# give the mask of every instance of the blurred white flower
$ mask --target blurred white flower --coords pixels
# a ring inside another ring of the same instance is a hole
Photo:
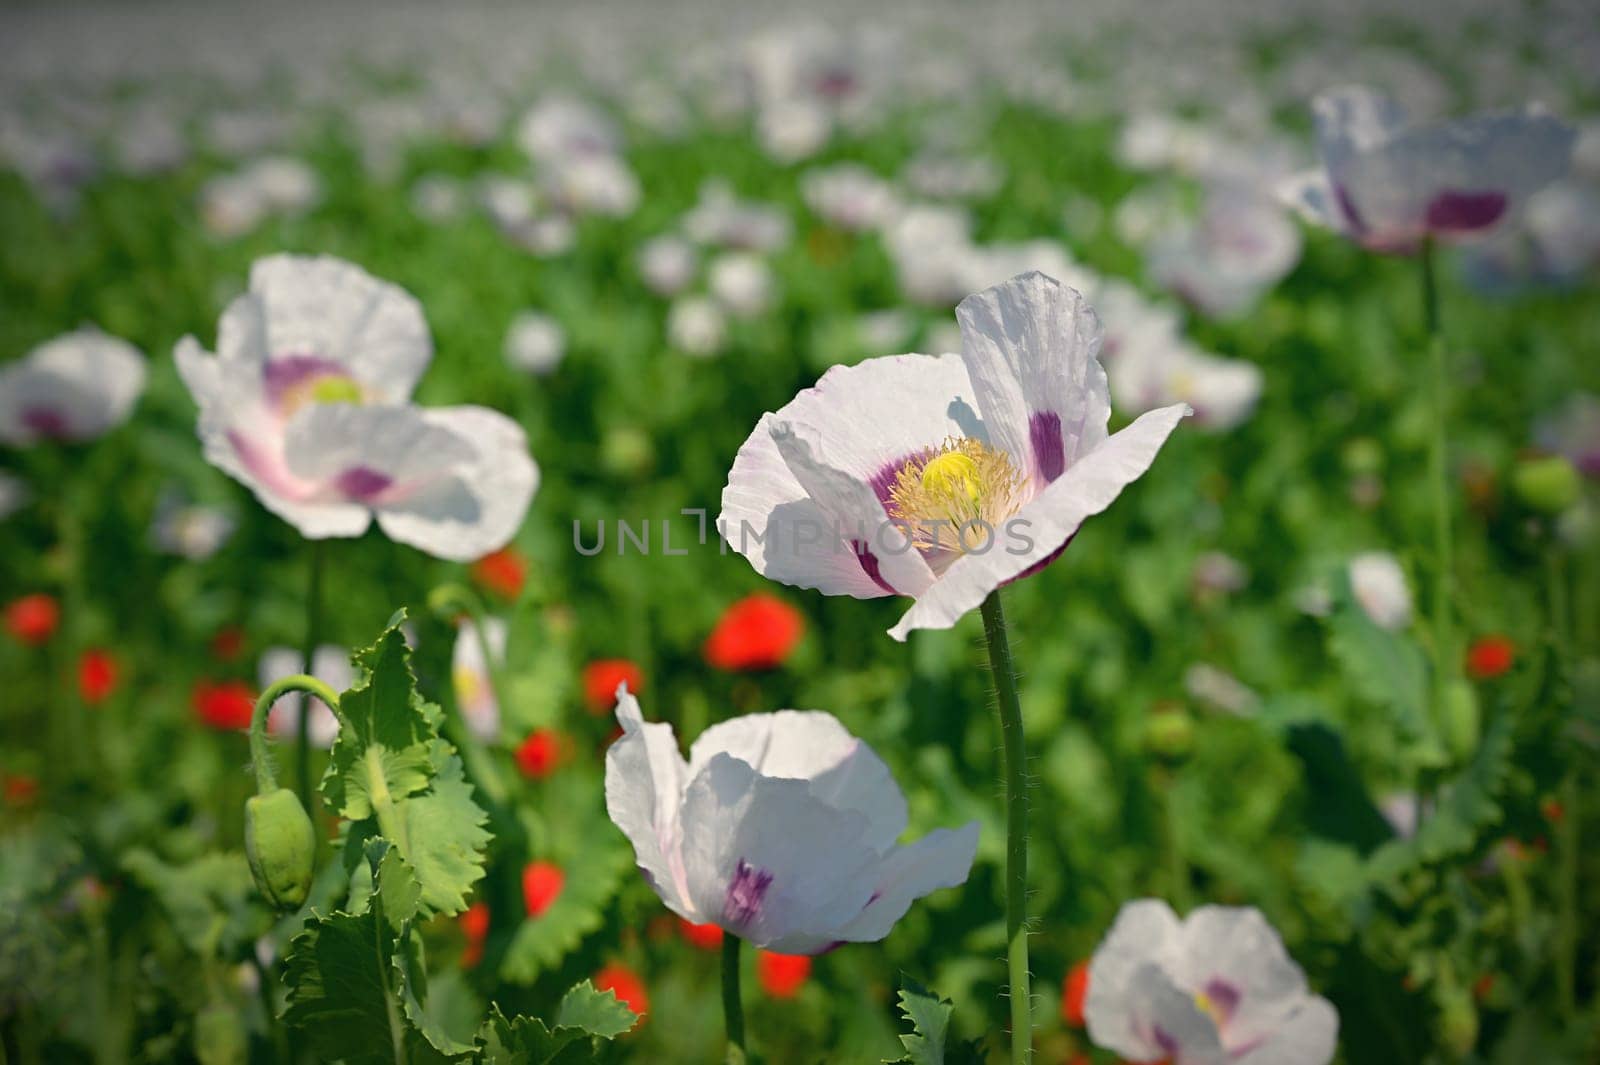
[[[618,157],[603,155],[577,155],[545,168],[542,184],[553,203],[571,212],[612,217],[625,217],[633,212],[639,203],[641,192],[638,180],[625,162]]]
[[[201,215],[206,228],[217,236],[234,237],[250,232],[269,216],[294,216],[313,208],[321,200],[321,184],[315,172],[305,163],[285,156],[259,159],[234,173],[213,178],[201,189]]]
[[[917,628],[948,628],[999,586],[1040,570],[1060,555],[1083,522],[1108,507],[1126,486],[1144,473],[1188,409],[1180,404],[1151,412],[1113,436],[1105,432],[1111,404],[1098,358],[1100,322],[1078,292],[1035,272],[969,297],[956,310],[963,337],[961,355],[899,355],[834,368],[776,413],[764,415],[736,458],[723,494],[718,530],[762,574],[785,583],[858,598],[904,595],[916,600],[889,633],[898,640]]]
[[[466,211],[468,196],[462,181],[439,173],[420,176],[413,184],[411,190],[411,204],[414,212],[423,220],[437,223],[455,220]]]
[[[848,942],[874,942],[885,938],[914,901],[934,891],[964,884],[975,856],[979,824],[934,831],[912,844],[897,843],[908,823],[905,799],[882,760],[830,715],[819,711],[749,714],[711,727],[695,741],[685,762],[670,724],[643,722],[637,700],[619,687],[616,715],[624,734],[606,752],[607,813],[632,843],[640,871],[668,908],[691,923],[712,923],[762,949],[788,954],[818,954]]]
[[[517,133],[518,144],[536,164],[563,164],[576,157],[613,155],[621,149],[621,137],[616,125],[609,116],[587,101],[561,94],[551,94],[539,100],[522,118]]]
[[[701,186],[697,203],[682,219],[683,232],[696,243],[752,251],[772,251],[789,243],[792,228],[789,216],[776,206],[740,201],[726,182],[709,180]]]
[[[31,497],[31,493],[25,481],[3,470],[0,470],[0,521],[5,520],[27,505]]]
[[[151,538],[157,550],[195,561],[207,559],[216,553],[233,533],[236,524],[232,516],[222,507],[187,502],[175,492],[164,492],[158,502],[151,530]]]
[[[1264,292],[1288,274],[1300,259],[1301,234],[1280,206],[1264,198],[1235,190],[1216,190],[1209,196],[1199,221],[1168,231],[1154,240],[1148,255],[1153,278],[1209,317],[1228,318],[1249,310]]]
[[[1084,1015],[1092,1042],[1134,1061],[1170,1061],[1174,1065],[1327,1065],[1336,1051],[1339,1018],[1330,1002],[1310,992],[1303,971],[1286,952],[1280,937],[1257,909],[1203,906],[1181,921],[1163,900],[1145,899],[1124,904],[1112,928],[1092,956]]]
[[[0,366],[0,441],[16,446],[30,446],[41,441],[85,441],[97,438],[126,421],[144,386],[147,374],[145,357],[130,344],[90,326],[40,344],[23,357]]]
[[[566,353],[566,335],[560,324],[548,315],[533,311],[521,311],[513,318],[505,339],[504,352],[507,362],[517,369],[540,375],[550,374],[559,366]]]
[[[845,230],[860,231],[877,228],[892,218],[898,209],[898,196],[892,185],[860,164],[843,163],[807,172],[801,179],[801,193],[812,211],[831,224]]]
[[[675,348],[687,354],[700,357],[708,357],[720,354],[726,341],[726,323],[723,313],[713,301],[702,297],[685,297],[675,301],[669,310],[667,322],[668,342]]]
[[[668,235],[654,238],[646,242],[640,247],[637,257],[639,271],[647,286],[659,296],[672,296],[680,292],[692,281],[698,268],[698,256],[693,244],[682,238]]]
[[[1348,577],[1352,593],[1357,603],[1374,623],[1385,629],[1397,630],[1409,624],[1413,611],[1412,595],[1399,561],[1391,553],[1374,551],[1360,554],[1352,558],[1348,565]]]
[[[1411,123],[1401,105],[1365,87],[1346,87],[1321,94],[1313,104],[1323,167],[1288,179],[1281,195],[1308,220],[1335,230],[1373,251],[1408,253],[1427,237],[1462,238],[1489,232],[1532,193],[1567,172],[1575,136],[1573,128],[1538,107],[1480,114],[1456,120],[1422,125]]]
[[[1194,663],[1184,673],[1184,685],[1186,693],[1197,702],[1233,715],[1248,716],[1260,707],[1260,696],[1228,672],[1207,663]]]
[[[1583,392],[1570,396],[1556,412],[1540,420],[1535,429],[1535,438],[1541,447],[1565,457],[1586,477],[1593,479],[1600,478],[1600,396]]]
[[[452,659],[452,681],[457,705],[464,721],[473,734],[482,741],[491,742],[499,738],[501,715],[488,665],[485,659],[476,626],[470,619],[462,619],[458,628]],[[504,665],[508,636],[507,625],[502,618],[486,618],[484,636],[497,669]]]
[[[804,100],[786,100],[763,107],[758,114],[757,130],[760,143],[769,156],[781,163],[793,163],[816,154],[828,143],[833,131],[833,123],[827,111],[813,102]]]
[[[775,285],[771,270],[763,260],[754,254],[739,252],[722,254],[712,261],[708,270],[708,285],[711,295],[724,310],[737,317],[755,317],[765,312],[773,302]]]
[[[332,711],[318,699],[299,693],[289,693],[278,698],[269,710],[268,729],[275,736],[285,739],[298,735],[299,721],[308,700],[313,705],[308,726],[308,738],[314,746],[325,750],[331,747],[339,731],[339,723]],[[318,645],[313,655],[311,675],[325,683],[336,693],[342,693],[354,685],[356,677],[347,649],[334,645]],[[306,672],[302,652],[276,645],[263,651],[258,666],[258,681],[263,689],[281,679]]]
[[[249,291],[229,304],[218,326],[217,355],[209,355],[192,336],[183,338],[175,352],[178,369],[200,409],[198,430],[208,461],[251,489],[259,501],[309,538],[352,537],[362,534],[375,516],[388,536],[440,558],[470,561],[504,545],[518,529],[539,478],[520,426],[496,411],[474,406],[427,409],[405,403],[433,351],[420,306],[410,295],[342,260],[281,255],[260,260],[252,267]]]

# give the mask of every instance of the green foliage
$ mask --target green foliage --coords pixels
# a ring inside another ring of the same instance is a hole
[[[575,852],[569,863],[564,864],[565,880],[559,897],[539,916],[526,918],[517,928],[501,965],[501,977],[514,983],[530,983],[557,964],[604,923],[606,909],[632,868],[631,854],[625,842],[606,825],[596,824],[588,845]]]
[[[905,1056],[894,1060],[890,1065],[980,1065],[985,1060],[980,1043],[952,1040],[948,1030],[954,1007],[952,1002],[923,987],[910,978],[902,975],[902,984],[898,997],[902,1014],[912,1024],[913,1032],[899,1037],[907,1052]]]
[[[609,1040],[630,1030],[638,1020],[634,1013],[610,991],[598,992],[587,980],[570,989],[560,1002],[553,1026],[539,1019],[520,1016],[508,1021],[495,1006],[479,1032],[477,1061],[483,1065],[580,1065],[598,1060],[595,1051],[598,1040]]]

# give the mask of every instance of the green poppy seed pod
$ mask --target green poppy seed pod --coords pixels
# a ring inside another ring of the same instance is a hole
[[[1571,507],[1578,501],[1581,491],[1580,477],[1572,463],[1562,456],[1548,456],[1520,461],[1512,474],[1512,485],[1518,499],[1532,510],[1548,515],[1558,515]]]
[[[1443,729],[1445,742],[1448,749],[1456,758],[1464,761],[1475,753],[1479,744],[1481,729],[1481,711],[1476,691],[1470,683],[1457,679],[1448,685],[1445,692]]]
[[[1179,707],[1155,710],[1147,719],[1143,731],[1143,742],[1149,752],[1163,761],[1178,762],[1186,759],[1193,749],[1195,728],[1192,716],[1186,709]]]
[[[245,846],[247,859],[259,892],[275,907],[282,910],[296,909],[305,901],[313,878],[316,838],[311,820],[295,793],[284,787],[250,797],[245,803]]]

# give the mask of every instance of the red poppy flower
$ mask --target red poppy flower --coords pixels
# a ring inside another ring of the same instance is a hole
[[[213,657],[222,662],[231,662],[237,659],[243,651],[245,643],[245,632],[237,626],[226,626],[218,631],[212,638],[210,648]]]
[[[200,719],[211,727],[222,730],[246,729],[250,726],[256,696],[247,684],[237,681],[227,681],[218,683],[202,680],[196,683],[193,695],[193,706]]]
[[[531,918],[537,918],[543,915],[558,898],[564,887],[565,875],[562,869],[553,863],[545,861],[534,861],[524,868],[522,881],[526,913]]]
[[[809,976],[812,966],[812,958],[805,955],[788,955],[762,951],[757,956],[757,969],[758,981],[763,990],[769,997],[781,999],[793,998],[797,994]]]
[[[785,661],[805,632],[804,618],[794,607],[770,594],[757,593],[740,600],[726,610],[706,642],[704,652],[707,662],[715,668],[731,671],[750,671],[776,668]]]
[[[0,789],[0,794],[8,806],[23,806],[30,805],[38,795],[39,787],[37,779],[30,775],[18,774],[6,776]]]
[[[601,991],[611,991],[637,1015],[644,1016],[649,1011],[649,998],[642,981],[629,967],[619,962],[608,963],[593,979],[594,987]]]
[[[1084,1013],[1084,1006],[1089,984],[1089,965],[1087,961],[1080,961],[1072,967],[1064,984],[1061,1009],[1063,1020],[1069,1025],[1075,1027],[1083,1027],[1085,1022]]]
[[[1491,679],[1502,675],[1510,670],[1515,660],[1515,645],[1509,638],[1498,634],[1491,634],[1473,641],[1468,648],[1465,667],[1469,677],[1478,680]]]
[[[469,572],[471,579],[481,587],[507,600],[515,600],[519,598],[526,582],[528,562],[514,546],[508,546],[479,559],[471,565]]]
[[[554,729],[538,729],[529,734],[515,752],[515,759],[522,774],[531,779],[543,779],[552,773],[564,759],[566,752],[566,739]]]
[[[21,597],[8,604],[5,610],[5,625],[10,634],[22,643],[36,646],[47,642],[57,629],[60,615],[59,606],[54,598],[44,593],[37,593]]]
[[[459,925],[466,940],[466,945],[461,956],[461,965],[465,968],[473,968],[481,961],[484,943],[488,933],[490,922],[490,911],[486,903],[480,901],[472,904],[458,918]]]
[[[78,682],[80,694],[85,702],[92,705],[102,702],[111,695],[116,688],[120,672],[117,663],[108,652],[98,649],[90,649],[81,656],[78,669]]]
[[[642,673],[637,665],[628,659],[616,658],[595,660],[584,667],[582,678],[583,693],[591,713],[602,714],[610,711],[615,704],[617,687],[622,683],[626,683],[631,693],[638,694],[642,689]]]
[[[719,948],[723,939],[723,930],[716,923],[695,923],[679,918],[680,931],[684,939],[697,948],[705,950],[714,950]]]

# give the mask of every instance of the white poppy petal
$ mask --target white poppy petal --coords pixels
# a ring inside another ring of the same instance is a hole
[[[714,915],[702,915],[691,903],[681,848],[680,811],[688,772],[670,724],[644,722],[636,698],[622,687],[619,691],[615,715],[624,733],[606,752],[605,794],[608,816],[632,842],[638,867],[667,906],[685,919],[699,923],[712,920]]]
[[[1332,1060],[1337,1048],[1339,1025],[1338,1013],[1331,1003],[1319,996],[1306,996],[1296,1002],[1290,1010],[1278,1017],[1272,1034],[1258,1045],[1233,1058],[1233,1065],[1325,1065]]]
[[[133,345],[89,326],[42,343],[22,359],[0,368],[0,440],[25,446],[41,439],[90,440],[125,422],[145,384],[146,360]]]
[[[991,591],[1055,555],[1086,519],[1106,509],[1129,483],[1141,476],[1189,408],[1181,403],[1147,413],[1081,458],[1017,514],[1010,526],[1013,533],[1023,531],[1033,541],[1028,551],[1016,550],[1004,529],[994,537],[987,551],[964,554],[918,599],[889,632],[896,640],[904,640],[910,631],[921,628],[947,628],[980,603]]]
[[[872,942],[886,937],[896,922],[903,917],[913,902],[939,889],[959,886],[967,880],[974,859],[979,838],[979,824],[974,822],[957,829],[939,829],[908,845],[896,847],[886,855],[879,869],[872,899],[857,918],[841,930],[839,939],[851,942]]]
[[[1105,439],[1111,403],[1104,371],[1097,358],[1102,334],[1099,319],[1078,291],[1035,271],[965,298],[957,308],[963,343],[962,356],[992,443],[1008,452],[1037,485],[1049,484]]]
[[[1140,1029],[1130,1005],[1137,973],[1153,960],[1174,957],[1181,941],[1181,923],[1169,905],[1159,899],[1143,899],[1125,904],[1091,959],[1084,1014],[1090,1037],[1096,1044],[1136,1058],[1151,1050],[1147,1032]]]

